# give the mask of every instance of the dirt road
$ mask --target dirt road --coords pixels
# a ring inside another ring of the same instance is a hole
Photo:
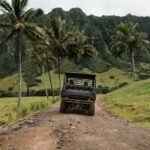
[[[138,127],[129,126],[126,122],[120,119],[113,116],[105,110],[100,100],[102,97],[102,95],[97,96],[96,110],[96,114],[94,117],[90,117],[83,114],[76,113],[68,114],[59,114],[59,104],[54,105],[52,109],[46,112],[41,113],[37,114],[31,118],[25,120],[18,125],[14,125],[11,130],[7,133],[0,136],[0,150],[60,150],[120,150],[150,150],[150,130],[138,128]]]

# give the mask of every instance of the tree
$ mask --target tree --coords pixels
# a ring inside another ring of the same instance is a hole
[[[94,47],[91,45],[87,43],[87,37],[83,35],[83,33],[78,30],[77,28],[75,31],[74,29],[73,35],[71,39],[69,39],[69,41],[67,45],[68,55],[70,59],[74,60],[74,62],[76,63],[78,70],[79,68],[78,69],[79,66],[79,62],[82,57],[92,57],[95,51],[96,51]]]
[[[0,57],[0,78],[3,78],[14,73],[15,71],[16,73],[17,65],[14,58],[13,59],[11,54],[3,53],[5,54],[1,54]]]
[[[45,88],[45,92],[47,99],[49,98],[47,86],[47,83],[46,82],[44,72],[45,74],[45,62],[44,64],[45,59],[43,57],[43,53],[41,53],[41,50],[36,48],[32,51],[32,58],[38,65],[42,74],[44,84]]]
[[[112,54],[116,57],[120,57],[123,53],[128,52],[131,54],[131,57],[133,69],[134,81],[136,80],[136,76],[135,61],[135,55],[136,51],[139,51],[146,50],[146,48],[149,42],[146,39],[146,34],[142,32],[138,32],[137,29],[138,24],[137,23],[135,24],[131,22],[122,22],[118,24],[116,28],[116,32],[115,35],[112,36],[112,40],[110,45],[112,50]]]
[[[60,67],[61,59],[67,55],[67,51],[66,44],[68,44],[69,39],[72,35],[73,37],[72,33],[73,27],[71,23],[67,22],[64,20],[63,20],[59,17],[52,17],[51,15],[50,19],[51,23],[51,29],[48,33],[47,31],[49,37],[49,41],[50,45],[48,45],[49,49],[55,57],[56,58],[57,58],[58,75],[59,81],[59,89],[61,88],[60,71]]]
[[[51,53],[51,51],[49,51],[48,46],[42,43],[40,43],[40,45],[35,46],[34,50],[32,55],[34,60],[36,60],[36,61],[42,69],[42,73],[43,79],[45,85],[46,91],[46,95],[48,99],[48,97],[47,86],[45,80],[44,71],[45,73],[45,66],[47,66],[48,71],[48,75],[50,83],[52,93],[53,99],[54,97],[54,91],[53,87],[52,80],[50,72],[50,68],[49,64],[52,63],[49,61],[53,60],[57,60],[56,59]]]
[[[0,7],[5,17],[6,17],[4,22],[2,23],[0,23],[0,27],[3,28],[7,28],[9,33],[8,34],[4,40],[4,42],[5,42],[14,37],[16,38],[17,45],[16,46],[16,51],[19,52],[19,87],[18,102],[17,106],[18,110],[20,108],[21,94],[21,82],[22,74],[21,76],[22,69],[21,65],[22,59],[21,43],[23,34],[27,36],[27,37],[31,39],[35,39],[39,38],[43,39],[43,35],[41,29],[33,24],[34,23],[29,23],[30,20],[42,14],[43,13],[41,9],[33,10],[35,9],[30,9],[26,11],[26,7],[29,1],[30,0],[12,0],[10,5],[6,0],[0,0]]]
[[[35,78],[39,75],[39,73],[37,68],[37,64],[35,64],[35,62],[33,60],[29,59],[29,60],[27,59],[23,64],[23,72],[22,77],[23,75],[23,80],[24,80],[27,86],[27,96],[30,96],[30,87],[36,86],[36,85],[41,81]]]

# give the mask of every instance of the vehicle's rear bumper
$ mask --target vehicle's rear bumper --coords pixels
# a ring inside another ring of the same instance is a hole
[[[85,100],[71,99],[61,99],[65,102],[68,103],[81,104],[88,104],[95,103],[95,101],[91,100]]]

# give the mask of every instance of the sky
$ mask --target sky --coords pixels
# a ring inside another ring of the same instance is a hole
[[[91,15],[92,14],[98,16],[107,15],[111,15],[124,16],[130,13],[130,14],[140,16],[150,16],[150,0],[29,0],[29,5],[28,7],[38,8],[42,8],[46,14],[47,13],[49,12],[54,8],[60,7],[67,11],[71,9],[72,8],[78,7],[82,9],[87,15]],[[12,0],[7,0],[10,1]]]

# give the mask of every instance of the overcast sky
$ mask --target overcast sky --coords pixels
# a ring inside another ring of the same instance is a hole
[[[46,13],[50,12],[53,8],[60,7],[64,9],[64,10],[68,10],[75,7],[78,7],[82,9],[87,15],[93,14],[97,16],[108,15],[116,15],[123,16],[130,13],[134,15],[141,16],[150,16],[150,0],[29,0],[29,7],[38,8],[42,8],[45,12]]]

